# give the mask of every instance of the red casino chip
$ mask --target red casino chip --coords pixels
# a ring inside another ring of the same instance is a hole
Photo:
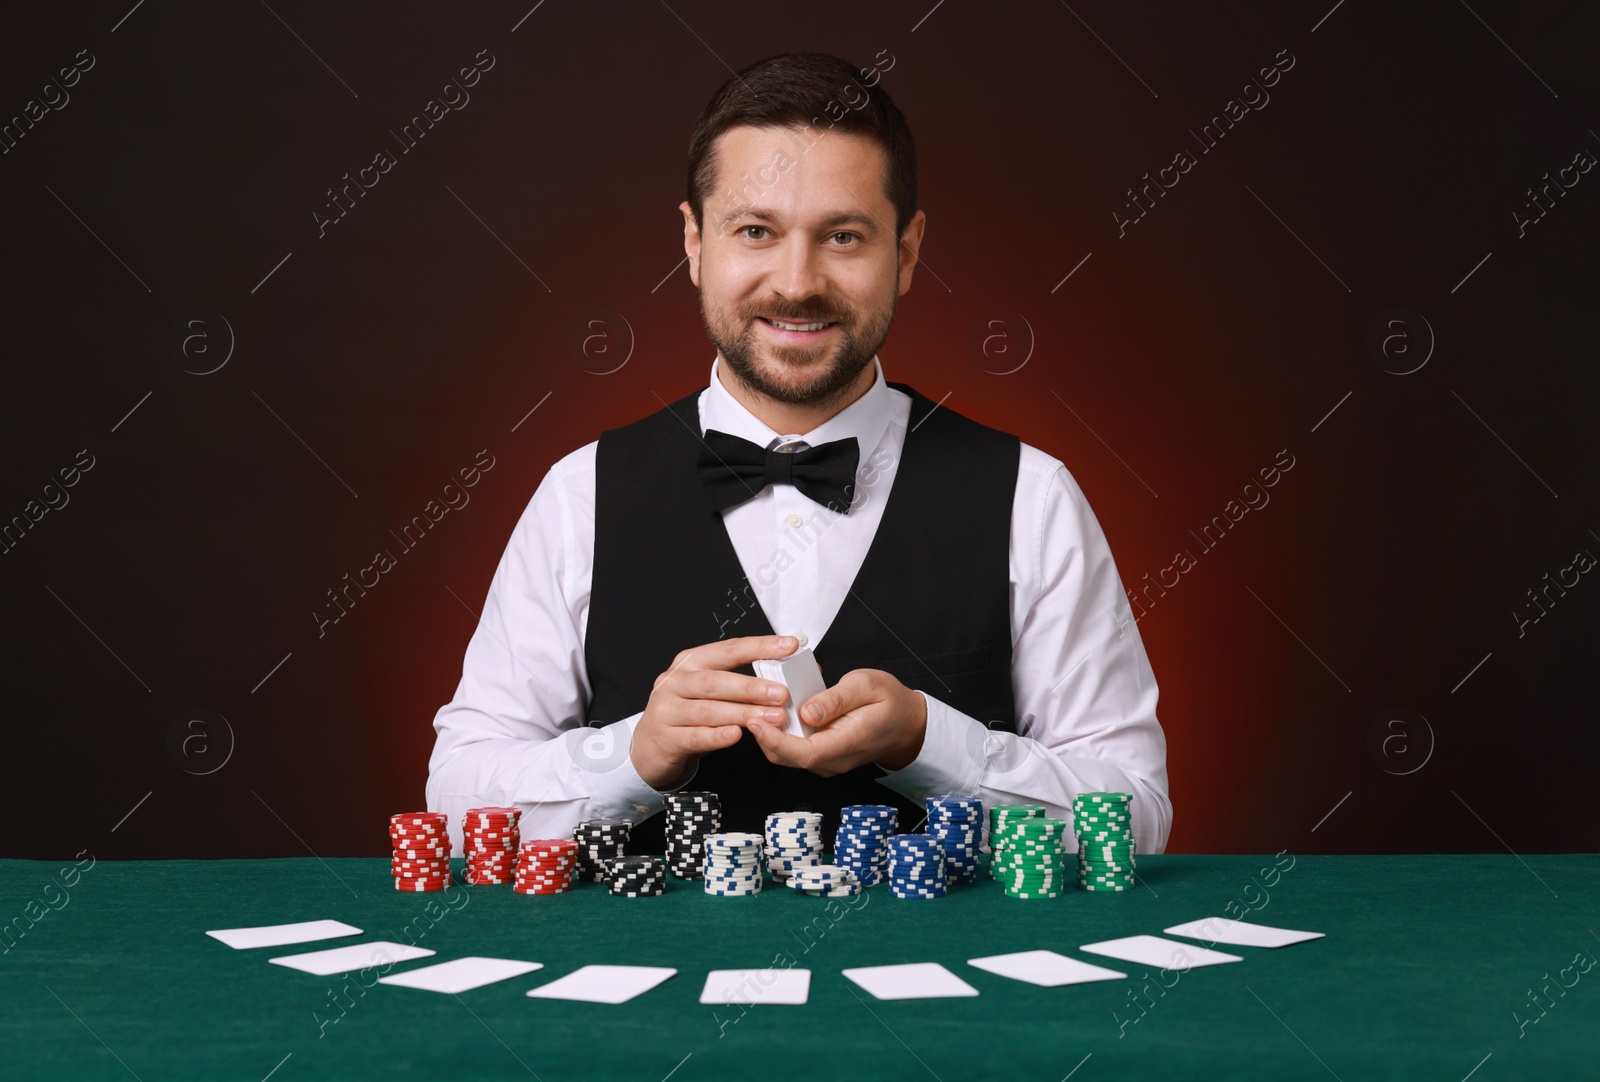
[[[576,856],[578,849],[577,843],[570,839],[529,839],[521,842],[521,849],[525,852],[541,855],[550,854],[556,854]]]
[[[417,892],[445,890],[452,882],[448,817],[442,812],[411,812],[391,815],[389,826],[391,849],[391,873],[397,890]]]
[[[440,828],[436,830],[416,828],[406,829],[390,829],[389,834],[391,841],[401,841],[417,839],[443,839],[448,837],[448,832],[446,828]]]
[[[421,848],[439,846],[449,847],[451,838],[445,833],[438,834],[414,834],[410,835],[390,834],[391,845],[395,847],[412,847]]]

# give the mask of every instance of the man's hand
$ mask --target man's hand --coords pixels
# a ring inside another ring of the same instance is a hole
[[[926,727],[926,699],[881,669],[855,669],[845,675],[837,684],[801,705],[801,722],[813,731],[806,739],[783,733],[781,714],[776,724],[753,719],[748,725],[770,762],[800,768],[828,778],[871,761],[898,771],[911,763],[920,752]]]
[[[659,676],[630,743],[630,755],[636,771],[646,783],[657,789],[672,788],[701,755],[737,744],[747,723],[783,723],[788,692],[784,685],[731,671],[756,659],[785,657],[797,647],[796,638],[789,636],[751,636],[721,640],[679,652],[669,670]]]

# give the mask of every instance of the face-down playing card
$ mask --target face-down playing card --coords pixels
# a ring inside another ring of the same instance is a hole
[[[434,955],[436,951],[393,942],[377,941],[268,959],[270,963],[317,975],[332,975],[413,960]]]
[[[534,998],[560,999],[611,1004],[621,1004],[655,987],[675,974],[677,969],[664,967],[608,965],[586,965],[565,976],[527,992],[527,996]]]
[[[468,956],[441,963],[408,970],[380,978],[378,983],[450,994],[466,991],[522,975],[543,968],[543,963],[486,957]]]

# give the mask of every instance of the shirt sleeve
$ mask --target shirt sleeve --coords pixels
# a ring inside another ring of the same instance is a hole
[[[1167,782],[1165,736],[1156,715],[1157,685],[1107,541],[1080,488],[1063,464],[1025,446],[1012,527],[1012,669],[1018,733],[994,731],[929,694],[926,731],[921,751],[911,764],[880,779],[889,789],[915,800],[945,793],[968,793],[990,803],[1040,803],[1051,816],[1071,821],[1073,797],[1088,790],[1132,793],[1133,832],[1139,852],[1158,853],[1165,849],[1173,817]]]
[[[460,852],[463,815],[473,806],[508,805],[522,809],[522,837],[570,837],[578,821],[592,817],[614,817],[637,821],[663,809],[663,797],[637,774],[630,756],[631,737],[642,713],[600,727],[585,726],[588,689],[583,644],[593,562],[593,444],[557,463],[543,479],[518,522],[493,577],[465,653],[461,680],[453,697],[435,716],[436,743],[430,759],[426,793],[427,808],[448,814],[453,850]]]

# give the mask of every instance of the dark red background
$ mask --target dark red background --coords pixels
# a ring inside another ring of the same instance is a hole
[[[704,384],[713,356],[681,256],[686,141],[698,110],[733,69],[780,50],[811,49],[896,61],[883,80],[916,133],[928,230],[916,282],[881,353],[886,375],[1063,459],[1088,495],[1130,588],[1189,548],[1200,560],[1139,622],[1161,688],[1178,851],[1541,851],[1597,848],[1592,788],[1600,587],[1586,577],[1520,639],[1510,611],[1584,547],[1598,553],[1592,388],[1599,172],[1587,173],[1523,239],[1512,220],[1527,187],[1600,143],[1594,132],[1593,30],[1562,4],[1440,3],[1380,7],[1313,3],[1135,8],[1124,5],[821,4],[794,11],[703,3],[587,5],[512,5],[282,3],[255,6],[149,5],[90,5],[25,16],[1,44],[0,111],[10,116],[82,48],[97,58],[68,103],[0,158],[9,268],[0,517],[10,519],[83,447],[97,464],[0,564],[0,601],[7,616],[10,857],[379,854],[386,814],[420,807],[435,710],[453,694],[466,641],[512,527],[549,465],[578,446]],[[482,448],[497,463],[416,550],[320,639],[312,613]],[[363,165],[482,48],[496,67],[322,239],[312,222],[331,184]],[[198,307],[227,317],[238,348],[215,375],[187,374],[165,344],[174,319]],[[1422,314],[1439,342],[1423,370],[1392,376],[1367,351],[1368,329],[1395,306]],[[1192,135],[1284,48],[1296,58],[1263,107],[1205,155]],[[1212,553],[1189,538],[1284,448],[1297,463]],[[174,725],[219,714],[236,739],[225,767],[199,776],[168,745]],[[1131,186],[1186,148],[1200,160],[1123,239],[1112,222]],[[1019,372],[996,376],[969,343],[994,318],[1032,327],[1035,350]],[[1428,719],[1432,757],[1386,758],[1372,746],[1396,708]],[[619,372],[575,348],[594,312],[635,347]]]

